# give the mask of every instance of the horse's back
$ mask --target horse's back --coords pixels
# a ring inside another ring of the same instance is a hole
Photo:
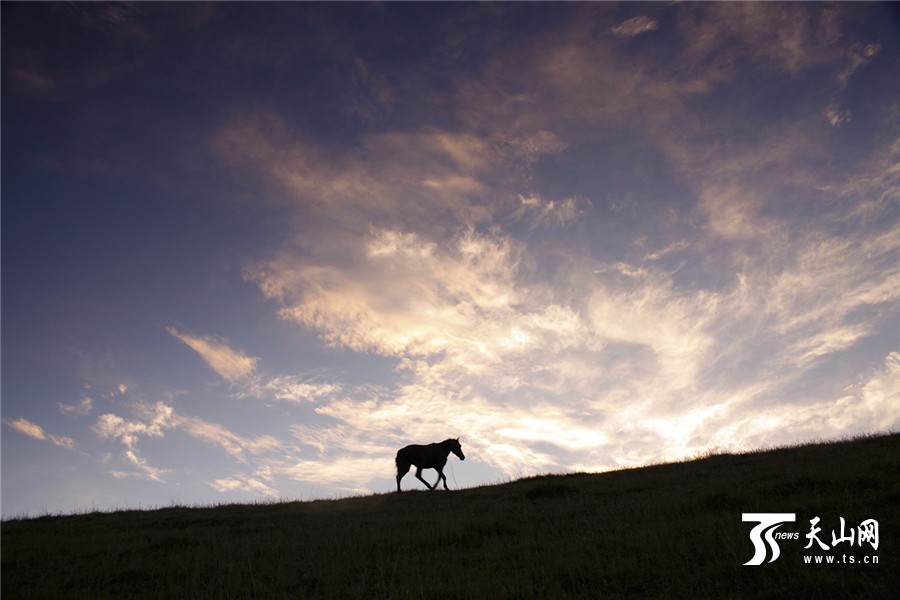
[[[412,460],[417,457],[422,455],[422,450],[426,447],[421,445],[416,444],[412,444],[404,447],[397,451],[397,458],[400,459]]]
[[[437,464],[443,465],[446,459],[440,451],[439,444],[434,443],[425,445],[413,444],[400,449],[397,453],[397,458],[406,460],[419,467],[428,468],[434,468]],[[444,461],[440,460],[444,458]]]

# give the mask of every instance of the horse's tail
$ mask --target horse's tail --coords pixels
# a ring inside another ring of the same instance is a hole
[[[400,476],[408,472],[411,465],[411,461],[408,453],[405,448],[398,450],[398,451],[395,457],[395,467],[396,475]]]

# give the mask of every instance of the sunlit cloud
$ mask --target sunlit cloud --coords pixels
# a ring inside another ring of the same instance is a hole
[[[259,479],[254,477],[241,474],[237,474],[231,477],[216,479],[210,483],[212,488],[221,493],[225,493],[239,491],[249,492],[254,494],[274,497],[278,496],[278,491]]]
[[[152,405],[142,404],[136,406],[136,410],[141,420],[128,420],[111,413],[101,415],[93,429],[100,437],[118,439],[130,449],[134,448],[139,437],[145,436],[154,437],[163,437],[165,431],[174,426],[174,409],[162,402],[158,402]]]
[[[272,262],[250,275],[267,295],[282,302],[281,318],[321,330],[324,339],[331,344],[393,356],[460,350],[489,352],[488,346],[464,343],[479,325],[489,326],[493,324],[478,313],[485,311],[503,313],[517,298],[511,281],[517,260],[517,246],[506,236],[482,235],[466,228],[444,248],[418,234],[375,229],[360,249],[367,258],[356,268],[310,264],[287,257]]]
[[[198,418],[179,415],[176,420],[176,426],[187,434],[204,442],[219,446],[228,454],[240,462],[244,463],[248,462],[247,453],[254,455],[283,450],[283,443],[271,435],[264,435],[254,438],[243,437],[234,433],[227,428],[219,424],[207,422]]]
[[[114,478],[121,479],[135,477],[161,483],[165,483],[164,477],[169,471],[165,469],[157,468],[149,464],[146,458],[142,457],[135,450],[127,449],[123,453],[123,457],[127,463],[131,465],[134,469],[129,471],[125,471],[117,469],[110,470],[109,472]]]
[[[296,482],[302,482],[318,487],[326,488],[331,487],[339,489],[345,493],[366,493],[370,491],[373,481],[394,479],[395,473],[391,460],[385,460],[384,456],[343,453],[337,452],[335,456],[321,457],[313,460],[307,459],[286,460],[271,466],[272,472]]]
[[[371,224],[384,222],[402,215],[406,222],[417,227],[433,226],[432,215],[437,212],[449,214],[454,222],[473,223],[490,217],[496,209],[482,197],[492,189],[492,179],[503,166],[502,146],[474,135],[453,133],[432,129],[413,132],[394,132],[366,137],[348,153],[336,156],[311,144],[285,139],[280,118],[272,114],[232,121],[213,141],[213,149],[226,160],[281,187],[280,201],[306,210],[313,209],[320,219],[339,230],[361,232]],[[418,199],[414,204],[406,201],[412,194]],[[330,246],[323,238],[319,243]]]
[[[40,426],[23,418],[13,419],[3,418],[2,422],[16,430],[16,431],[36,440],[47,440],[58,446],[71,449],[75,446],[74,440],[70,437],[53,435],[48,433]]]
[[[305,403],[310,402],[339,393],[342,389],[339,384],[331,383],[321,383],[297,376],[277,376],[265,382],[262,389],[271,394],[272,399],[294,403]]]
[[[180,340],[200,355],[210,368],[229,383],[233,383],[247,378],[253,374],[256,369],[257,358],[249,356],[238,350],[231,348],[225,340],[211,336],[196,336],[181,332],[172,327],[167,327],[168,333]]]
[[[164,482],[163,476],[167,471],[152,466],[139,454],[137,446],[141,437],[164,437],[166,430],[175,427],[175,414],[173,408],[161,402],[152,405],[142,404],[135,406],[138,419],[127,419],[111,413],[101,415],[93,427],[94,433],[102,439],[111,439],[120,441],[125,447],[123,456],[127,463],[137,470],[128,472],[116,470],[112,471],[116,477],[137,476],[159,482]]]
[[[726,413],[727,418],[720,423],[714,439],[722,447],[742,447],[735,445],[733,435],[751,447],[763,447],[786,443],[799,436],[804,439],[825,439],[843,436],[845,431],[878,432],[896,431],[900,424],[900,413],[896,408],[900,399],[900,363],[897,352],[892,352],[885,360],[883,366],[859,383],[847,389],[844,394],[829,399],[812,401],[807,404],[776,406],[758,414],[737,410]]]
[[[48,439],[46,435],[41,427],[25,419],[4,419],[3,422],[23,434],[35,439],[40,440]]]
[[[94,426],[94,431],[101,439],[116,439],[125,446],[124,459],[138,470],[138,475],[142,475],[149,479],[162,482],[162,476],[167,471],[152,466],[139,453],[138,447],[141,438],[164,438],[169,432],[180,431],[197,440],[220,447],[227,454],[240,463],[248,464],[253,456],[285,451],[285,444],[271,435],[266,434],[253,438],[238,435],[223,425],[206,421],[200,418],[177,413],[172,406],[160,401],[154,404],[140,403],[134,405],[135,419],[127,419],[112,413],[101,415]]]

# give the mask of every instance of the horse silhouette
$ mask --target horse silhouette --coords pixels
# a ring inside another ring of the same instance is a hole
[[[415,476],[427,486],[429,490],[434,490],[442,479],[445,490],[449,490],[443,470],[451,451],[463,461],[465,458],[458,438],[425,445],[409,445],[401,449],[397,453],[395,460],[397,471],[397,492],[401,491],[400,481],[407,473],[412,465],[416,466]],[[422,476],[422,469],[433,468],[438,472],[438,478],[434,485],[430,485]]]

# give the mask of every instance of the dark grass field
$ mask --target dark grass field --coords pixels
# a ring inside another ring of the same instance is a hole
[[[536,477],[499,485],[448,492],[407,492],[323,501],[99,513],[7,521],[2,524],[2,598],[18,598],[618,598],[898,598],[900,580],[900,434],[748,454],[711,456],[698,460],[602,474],[579,474]],[[781,525],[778,532],[799,533],[799,539],[779,541],[780,558],[758,566],[743,566],[754,554],[749,532],[754,523],[742,522],[743,512],[795,512],[797,522]],[[818,537],[832,547],[832,533],[841,538],[840,517],[846,521],[845,535],[867,518],[879,521],[879,546],[839,543],[826,551],[805,548],[813,517],[820,517]],[[822,564],[805,564],[804,556],[822,556]]]

